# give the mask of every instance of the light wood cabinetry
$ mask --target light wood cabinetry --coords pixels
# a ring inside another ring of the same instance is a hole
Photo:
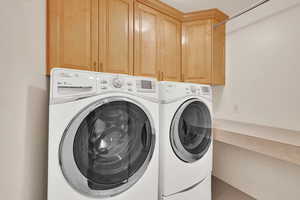
[[[134,75],[155,77],[161,80],[180,81],[181,77],[181,22],[173,18],[159,12],[152,8],[140,3],[136,3],[135,10],[135,56]]]
[[[48,75],[53,67],[57,67],[106,72],[132,74],[133,72],[133,0],[48,0],[48,54],[47,63]]]
[[[204,84],[217,85],[221,85],[225,84],[225,25],[214,28],[214,25],[228,17],[225,15],[221,15],[220,12],[214,9],[209,11],[188,14],[184,20],[182,27],[182,45],[183,50],[182,55],[183,81]]]
[[[157,0],[47,0],[48,17],[47,30],[47,73],[50,74],[50,70],[56,67],[114,73],[132,74],[140,76],[154,77],[159,80],[172,81],[181,81],[217,85],[225,85],[225,25],[213,29],[213,25],[227,18],[225,14],[216,9],[189,13],[183,13]]]
[[[97,43],[95,43],[95,38],[97,38],[97,27],[93,26],[92,20],[97,20],[97,13],[93,13],[92,7],[97,6],[93,0],[88,0],[84,1],[80,0],[52,0],[48,2],[48,41],[47,48],[48,74],[51,68],[58,67],[88,70],[96,70],[95,65],[97,59],[93,53],[97,48]]]
[[[225,25],[222,25],[218,27],[213,29],[213,59],[212,64],[213,68],[212,69],[212,83],[215,85],[225,85],[225,36],[226,38],[225,31]],[[215,20],[213,24],[217,24],[219,22]]]
[[[160,45],[159,41],[160,25],[160,18],[159,13],[155,10],[151,8],[140,3],[136,3],[135,6],[135,58],[134,71],[134,75],[143,76],[155,77],[159,77],[159,51]]]
[[[100,25],[99,23],[100,29],[99,57],[100,61],[98,70],[100,71],[114,73],[133,74],[133,0],[99,0]]]
[[[159,69],[161,74],[160,76],[160,80],[169,81],[181,81],[181,22],[165,15],[161,15],[160,26],[160,60]]]
[[[210,84],[211,80],[212,52],[212,27],[211,20],[203,20],[201,21],[196,21],[188,22],[183,24],[183,81],[188,82],[201,83],[206,84]]]

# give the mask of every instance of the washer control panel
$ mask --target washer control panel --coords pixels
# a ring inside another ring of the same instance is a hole
[[[157,83],[154,79],[141,77],[137,77],[125,75],[119,75],[121,74],[116,75],[103,73],[98,76],[98,87],[100,91],[119,91],[133,93],[142,93],[146,94],[157,93]]]
[[[142,79],[140,80],[136,80],[137,91],[141,92],[150,93],[155,93],[156,89],[156,83],[154,81]]]
[[[66,102],[75,99],[83,98],[97,95],[103,93],[116,92],[114,93],[120,92],[130,94],[137,96],[153,98],[158,99],[158,84],[156,80],[152,78],[141,77],[133,76],[122,74],[115,74],[94,72],[57,68],[52,70],[51,75],[51,90],[50,94],[51,102]]]
[[[64,97],[71,97],[85,95],[91,95],[96,93],[97,89],[97,82],[96,77],[95,75],[85,71],[69,70],[57,69],[53,71],[51,78],[51,97],[55,98]]]

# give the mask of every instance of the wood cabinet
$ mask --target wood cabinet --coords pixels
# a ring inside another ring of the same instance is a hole
[[[181,23],[175,19],[159,12],[147,6],[140,3],[136,3],[135,10],[135,56],[134,75],[155,77],[161,80],[180,81],[181,77]]]
[[[225,30],[225,25],[220,26],[213,29],[213,47],[212,74],[212,84],[215,85],[225,85],[225,39],[226,35]],[[213,24],[216,24],[220,22],[215,20]]]
[[[183,81],[188,82],[208,84],[212,83],[211,82],[211,75],[212,69],[211,71],[212,61],[212,27],[211,20],[204,20],[200,21],[194,21],[183,24]]]
[[[181,81],[217,85],[225,84],[225,24],[213,29],[213,25],[227,18],[225,14],[216,9],[190,13],[183,13],[157,0],[47,0],[48,17],[47,30],[47,73],[50,74],[50,70],[55,67],[67,68],[114,73],[132,74],[140,76],[154,77],[159,80],[170,81]]]
[[[100,0],[99,3],[100,22],[99,24],[100,28],[99,57],[100,64],[99,71],[114,73],[133,74],[133,0]]]
[[[161,15],[160,24],[160,60],[159,69],[161,74],[160,76],[160,80],[169,81],[181,81],[181,26],[181,22],[170,17],[165,15]]]
[[[97,20],[97,16],[91,8],[97,6],[93,0],[88,0],[84,1],[80,0],[52,0],[48,2],[48,39],[47,50],[48,74],[51,68],[58,67],[88,70],[96,70],[96,65],[97,59],[93,53],[97,48],[98,43],[95,43],[95,38],[97,38],[97,28],[93,25],[92,20]]]
[[[222,25],[215,28],[214,25],[227,18],[227,16],[215,10],[211,10],[204,13],[193,13],[188,16],[188,20],[184,21],[182,27],[182,58],[183,80],[184,82],[188,82],[204,84],[217,85],[225,85],[225,25]]]
[[[136,3],[135,6],[135,56],[134,71],[134,75],[142,76],[155,77],[159,77],[159,50],[160,46],[159,39],[160,28],[159,23],[160,18],[159,13],[155,10],[151,8],[140,3]]]
[[[48,75],[53,67],[57,67],[106,72],[132,74],[133,70],[133,0],[48,0],[48,52],[47,63]]]

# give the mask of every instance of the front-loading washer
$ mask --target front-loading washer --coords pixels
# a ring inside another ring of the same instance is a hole
[[[63,69],[54,69],[51,74],[49,117],[49,147],[48,170],[48,200],[88,200],[92,198],[110,200],[136,200],[140,199],[149,200],[157,200],[158,170],[158,134],[159,126],[158,119],[159,115],[158,88],[156,80],[150,78],[136,77],[126,75],[102,73]]]
[[[211,87],[207,85],[202,85],[186,83],[166,82],[159,82],[160,92],[160,151],[159,198],[163,200],[194,200],[196,199],[211,200],[211,183],[212,161],[212,96]]]

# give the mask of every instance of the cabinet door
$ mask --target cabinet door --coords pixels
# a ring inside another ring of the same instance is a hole
[[[215,85],[225,85],[225,24],[222,25],[217,27],[213,29],[213,66],[212,75],[213,73],[212,80],[212,84]],[[216,24],[220,22],[216,21],[214,23]]]
[[[203,21],[188,22],[183,24],[183,67],[182,65],[183,71],[183,77],[184,81],[189,82],[208,84],[212,83],[211,82],[212,68],[212,25],[211,20],[201,20]]]
[[[100,54],[99,52],[100,62],[99,71],[114,73],[118,73],[131,74],[133,73],[133,0],[100,0],[99,13],[100,11],[100,36],[100,40],[99,44],[100,48]]]
[[[161,74],[160,78],[161,80],[170,81],[181,81],[181,22],[178,21],[172,18],[165,15],[161,15],[160,36],[160,68]]]
[[[96,41],[98,32],[96,25],[98,18],[98,12],[92,8],[97,7],[97,0],[48,0],[48,22],[47,33],[48,37],[47,52],[48,73],[50,73],[51,68],[57,67],[87,70],[96,70],[98,45]]]
[[[159,26],[159,13],[153,9],[139,3],[136,3],[135,8],[135,55],[134,74],[139,76],[158,77],[159,75]]]

